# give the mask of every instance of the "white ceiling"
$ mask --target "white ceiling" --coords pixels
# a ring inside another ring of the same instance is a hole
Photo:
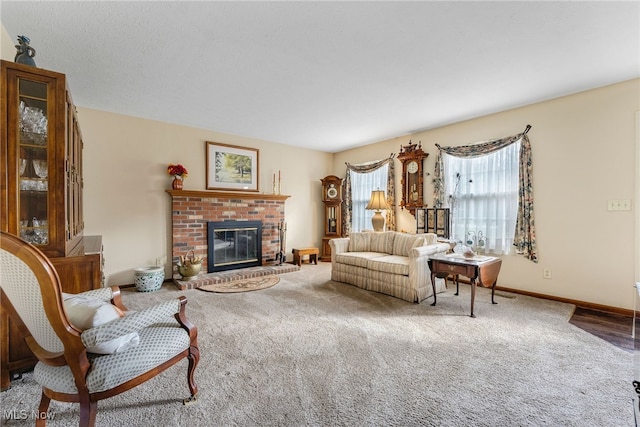
[[[11,36],[27,35],[36,51],[37,66],[67,73],[76,105],[85,107],[331,152],[338,151],[633,78],[640,77],[640,3],[636,1],[616,2],[453,2],[416,1],[410,2],[312,1],[218,2],[150,1],[128,2],[17,2],[1,0],[0,19]]]

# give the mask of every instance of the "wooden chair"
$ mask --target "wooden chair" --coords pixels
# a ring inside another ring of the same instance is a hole
[[[80,406],[80,426],[94,426],[98,401],[119,394],[147,381],[184,358],[188,358],[187,382],[191,395],[184,404],[196,401],[197,386],[194,380],[194,372],[199,360],[197,340],[197,328],[188,321],[185,315],[186,298],[182,296],[136,312],[122,313],[127,310],[121,302],[120,290],[115,286],[86,292],[76,295],[104,305],[121,314],[106,323],[83,330],[71,323],[68,306],[64,300],[58,275],[50,261],[40,250],[15,236],[0,231],[0,265],[2,298],[7,299],[26,327],[23,334],[27,344],[38,360],[33,374],[35,379],[43,388],[39,409],[40,414],[46,413],[51,399],[66,402],[78,402]],[[109,354],[99,354],[87,350],[106,352],[102,347],[105,343],[112,351],[114,341],[119,351]],[[46,418],[36,419],[36,426],[45,426]],[[129,339],[125,345],[119,344],[124,338]]]

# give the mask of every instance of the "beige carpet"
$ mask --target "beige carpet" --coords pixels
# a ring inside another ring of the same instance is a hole
[[[281,276],[279,285],[257,292],[221,294],[190,290],[177,292],[172,284],[152,293],[122,292],[125,303],[136,310],[167,297],[188,296],[187,314],[198,327],[201,358],[195,377],[200,387],[199,402],[185,407],[180,400],[188,395],[185,360],[138,388],[98,403],[97,426],[536,426],[633,426],[632,355],[568,323],[573,305],[501,293],[496,296],[497,305],[490,305],[490,289],[478,289],[475,320],[469,317],[469,287],[461,284],[461,296],[453,296],[455,285],[438,297],[438,305],[432,308],[430,299],[418,305],[330,281],[329,263],[318,263]],[[1,395],[3,412],[36,409],[40,391],[29,373]],[[47,426],[78,426],[77,405],[51,402],[54,418]],[[22,421],[10,421],[5,425],[29,425]]]
[[[279,276],[273,275],[257,277],[252,278],[242,279],[226,282],[216,283],[202,286],[196,289],[209,292],[228,293],[246,292],[265,289],[276,285],[280,280]]]

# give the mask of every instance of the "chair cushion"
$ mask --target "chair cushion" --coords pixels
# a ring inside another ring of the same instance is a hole
[[[64,306],[70,323],[82,331],[105,324],[113,320],[121,318],[125,315],[120,309],[109,302],[96,298],[80,294],[69,294],[63,293]],[[121,351],[125,351],[139,343],[139,336],[137,332],[132,332],[108,341],[102,342],[86,348],[88,352],[102,354],[110,354]]]
[[[87,376],[87,384],[90,393],[108,390],[140,375],[154,368],[175,356],[190,346],[190,339],[188,333],[179,325],[175,319],[171,318],[165,322],[153,325],[139,332],[140,340],[139,345],[125,352],[119,352],[107,355],[88,354],[91,367]],[[73,376],[68,366],[54,367],[38,362],[34,370],[34,378],[42,386],[56,392],[67,393],[77,393]]]

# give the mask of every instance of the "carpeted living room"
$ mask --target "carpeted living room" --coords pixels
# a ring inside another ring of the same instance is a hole
[[[479,288],[476,319],[468,316],[469,285],[461,285],[461,295],[454,296],[451,283],[448,291],[438,296],[438,305],[416,304],[330,280],[330,262],[317,265],[303,264],[299,271],[280,275],[279,283],[264,290],[238,293],[216,293],[197,290],[176,291],[174,284],[166,284],[158,291],[147,294],[125,289],[123,299],[128,308],[139,309],[159,301],[185,294],[190,320],[197,325],[201,357],[195,377],[199,386],[198,403],[184,407],[180,399],[187,396],[186,360],[131,391],[100,402],[96,425],[122,426],[139,425],[353,425],[454,426],[539,426],[630,425],[634,414],[630,403],[628,378],[634,356],[568,323],[573,305],[499,291],[496,306],[490,303],[490,289]],[[28,373],[1,397],[3,407],[30,412],[39,402],[39,386]],[[49,426],[77,426],[78,404],[51,403]]]
[[[633,350],[640,279],[640,4],[636,2],[261,1],[251,2],[23,2],[2,0],[0,43],[1,71],[0,258],[0,319],[0,425],[116,425],[325,426],[532,426],[633,425],[640,412],[640,357]],[[78,319],[73,299],[94,317]],[[95,320],[106,306],[109,319]],[[588,333],[579,317],[600,334]]]

